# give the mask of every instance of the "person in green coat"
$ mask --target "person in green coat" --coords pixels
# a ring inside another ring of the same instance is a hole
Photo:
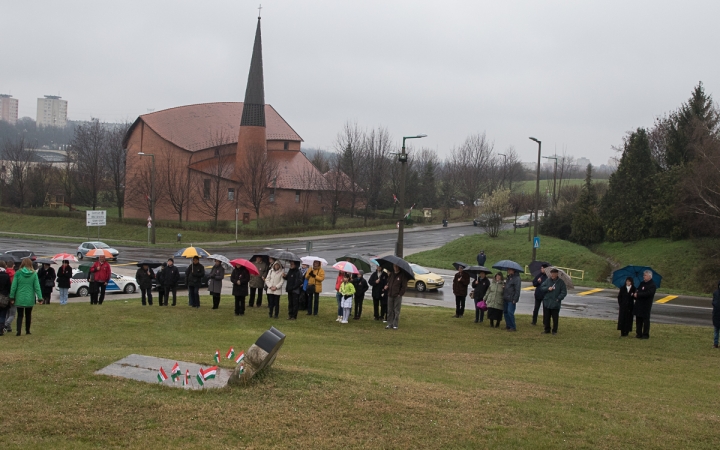
[[[544,295],[543,300],[543,314],[544,334],[548,334],[551,332],[550,319],[553,321],[552,334],[556,336],[558,328],[559,313],[562,300],[567,296],[567,290],[565,282],[559,278],[559,273],[558,269],[554,268],[550,272],[550,277],[541,284],[540,289]]]
[[[491,327],[499,328],[500,323],[503,317],[503,296],[505,284],[503,278],[503,273],[498,272],[491,283],[484,296],[483,299],[486,303],[488,308],[488,317]]]
[[[17,309],[17,321],[16,325],[17,329],[16,335],[20,337],[23,318],[26,316],[25,326],[26,334],[30,334],[32,310],[37,298],[42,298],[42,292],[37,274],[33,269],[32,260],[29,258],[24,258],[21,263],[19,270],[15,273],[9,296],[14,302]]]

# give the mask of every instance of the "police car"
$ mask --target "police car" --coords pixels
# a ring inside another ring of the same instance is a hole
[[[120,293],[131,294],[135,292],[137,288],[137,286],[135,278],[119,275],[115,273],[111,273],[111,277],[106,288],[106,293]],[[89,286],[88,275],[80,270],[74,269],[69,290],[69,294],[83,297],[89,295]]]

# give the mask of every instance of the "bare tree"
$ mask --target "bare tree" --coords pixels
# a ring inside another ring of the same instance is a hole
[[[493,173],[497,162],[493,156],[493,145],[483,133],[469,136],[461,146],[452,151],[451,159],[460,183],[458,192],[460,199],[463,203],[465,216],[469,217],[475,209],[475,204],[482,194],[484,190],[489,191],[492,187],[483,190],[483,185],[487,186],[489,177],[487,175]]]
[[[460,181],[457,175],[458,170],[457,169],[452,161],[447,161],[439,167],[440,181],[440,185],[438,201],[443,212],[443,219],[449,219],[451,210],[457,206],[457,195]]]
[[[152,204],[151,200],[152,186],[152,162],[151,158],[135,158],[134,160],[138,167],[131,171],[132,177],[128,182],[125,193],[129,193],[128,204],[138,209],[146,211],[150,217],[152,214]],[[157,210],[157,205],[161,203],[164,198],[165,190],[160,188],[165,184],[164,173],[156,168],[155,179],[155,204]]]
[[[329,160],[324,151],[316,151],[311,160],[311,163],[323,174],[330,170],[330,165]]]
[[[24,137],[21,136],[15,139],[6,139],[3,145],[3,158],[6,162],[8,175],[8,185],[10,192],[11,203],[19,207],[23,212],[27,201],[29,193],[29,170],[33,157],[32,152],[28,151]]]
[[[330,162],[330,170],[324,176],[327,189],[323,196],[323,203],[329,207],[331,218],[331,222],[332,228],[336,226],[341,206],[344,202],[348,193],[348,187],[349,181],[347,176],[342,172],[341,167],[340,155],[335,155]]]
[[[66,154],[66,158],[59,175],[60,177],[60,185],[64,194],[64,202],[68,207],[71,212],[73,209],[73,203],[75,191],[77,172],[76,168],[77,154],[71,147]]]
[[[693,135],[692,151],[695,159],[690,163],[688,176],[684,177],[682,184],[684,197],[681,202],[682,209],[691,214],[694,223],[688,224],[693,228],[704,228],[705,233],[709,230],[714,231],[716,222],[720,217],[720,136],[714,133],[709,133],[705,130],[696,131]]]
[[[91,205],[93,210],[97,208],[99,195],[104,186],[106,174],[106,168],[103,162],[106,143],[105,129],[98,119],[93,118],[91,121],[77,126],[71,145],[77,155],[78,185],[78,194],[86,203]]]
[[[482,204],[481,208],[483,221],[483,225],[489,237],[497,237],[501,228],[504,215],[506,214],[510,207],[510,191],[507,189],[496,190],[492,195],[485,194],[482,199]]]
[[[57,176],[56,171],[49,162],[33,162],[33,165],[29,168],[27,176],[27,181],[29,188],[29,194],[28,202],[30,207],[42,207],[46,205],[46,200],[50,200],[49,196],[54,187]]]
[[[301,178],[302,188],[300,191],[300,201],[301,213],[303,224],[308,224],[311,214],[311,207],[314,202],[322,201],[321,191],[326,190],[326,184],[323,175],[313,166],[306,166],[301,173]]]
[[[277,181],[278,171],[278,166],[277,162],[270,159],[264,148],[258,147],[257,148],[251,147],[246,153],[246,159],[240,166],[236,168],[236,173],[239,180],[238,189],[238,203],[255,211],[257,220],[256,224],[258,228],[260,227],[259,220],[261,209],[270,201],[270,197],[272,193],[268,188]]]
[[[210,138],[211,148],[215,148],[215,155],[213,159],[199,162],[205,169],[196,172],[194,179],[198,209],[213,219],[213,227],[217,228],[220,214],[237,203],[234,193],[230,199],[230,193],[225,189],[235,189],[235,185],[231,180],[233,173],[233,166],[231,162],[235,155],[235,152],[223,154],[223,147],[230,143],[230,139],[223,132],[219,132]],[[248,154],[255,153],[249,150]]]
[[[387,160],[392,147],[390,136],[386,128],[379,127],[377,130],[374,129],[364,135],[362,150],[359,154],[363,164],[359,164],[359,179],[357,183],[362,186],[362,192],[365,203],[365,224],[367,224],[367,219],[370,207],[375,213],[380,202],[380,198],[387,180],[388,168]]]
[[[179,223],[182,227],[183,219],[183,213],[186,213],[191,203],[193,183],[189,166],[191,155],[186,162],[177,156],[167,145],[161,149],[157,168],[156,169],[164,181],[162,185],[162,190],[167,201],[178,216]]]
[[[335,145],[336,152],[340,156],[340,169],[344,172],[347,177],[349,182],[348,189],[350,204],[350,216],[353,217],[355,211],[356,203],[362,192],[362,188],[360,185],[362,153],[365,139],[364,132],[359,129],[356,123],[346,122],[342,131],[338,134]]]
[[[125,200],[126,162],[127,150],[123,145],[123,140],[131,124],[124,123],[120,125],[112,128],[105,128],[105,137],[106,143],[103,158],[103,162],[106,168],[111,186],[113,191],[115,203],[118,210],[118,217],[122,222],[123,214],[123,208]]]

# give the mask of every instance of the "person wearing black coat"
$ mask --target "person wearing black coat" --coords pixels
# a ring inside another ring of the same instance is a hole
[[[302,288],[304,282],[304,278],[301,273],[295,261],[290,261],[290,268],[284,276],[286,280],[286,291],[288,295],[288,314],[289,312],[288,320],[296,320],[299,306],[299,298]]]
[[[59,289],[60,295],[60,304],[63,305],[67,304],[68,298],[68,292],[71,285],[72,273],[72,268],[69,264],[69,260],[63,260],[61,265],[57,271],[57,285]]]
[[[634,295],[637,291],[633,284],[633,277],[627,277],[624,286],[619,289],[618,298],[619,311],[617,328],[621,333],[621,337],[628,336],[632,330],[633,324]]]
[[[198,255],[192,258],[192,263],[186,268],[186,283],[188,287],[189,306],[196,308],[200,307],[199,289],[201,288],[203,280],[205,276],[205,270],[204,265],[200,264]]]
[[[11,306],[10,303],[9,295],[11,288],[11,283],[9,274],[6,271],[6,265],[5,261],[0,261],[0,295],[3,299],[3,304],[0,304],[0,336],[4,335],[5,329],[5,322],[7,317],[7,313]]]
[[[656,286],[652,279],[652,271],[646,270],[643,275],[643,280],[638,287],[634,295],[635,299],[635,303],[633,311],[636,318],[636,338],[641,339],[649,339],[650,318],[652,305],[656,291]]]
[[[360,270],[359,274],[353,274],[351,281],[355,288],[354,301],[355,299],[354,312],[354,320],[359,320],[361,316],[362,312],[362,308],[365,294],[369,287],[368,282],[363,278],[364,272]]]
[[[163,271],[163,277],[162,284],[164,288],[164,306],[168,306],[169,295],[172,293],[172,306],[176,306],[177,287],[180,279],[180,274],[178,268],[174,264],[174,258],[169,258]]]
[[[475,323],[482,323],[484,320],[484,315],[485,311],[482,310],[476,305],[481,301],[485,295],[490,285],[490,281],[487,277],[485,272],[480,272],[477,279],[474,279],[472,283],[473,291],[473,301],[475,305],[476,314]]]
[[[534,277],[532,283],[535,288],[534,295],[535,302],[533,312],[532,320],[531,325],[537,325],[537,321],[539,310],[543,303],[544,294],[541,290],[540,287],[544,281],[548,278],[547,274],[545,272],[549,264],[542,264],[540,270],[540,274]]]
[[[476,259],[478,263],[479,266],[484,266],[484,265],[486,261],[486,256],[484,250],[481,250],[479,254],[477,255]]]
[[[155,277],[155,274],[152,269],[150,269],[148,265],[143,265],[136,271],[136,279],[139,288],[141,292],[141,297],[142,305],[146,305],[146,296],[147,298],[147,304],[151,305],[153,304],[152,293],[152,281]]]
[[[387,283],[388,274],[379,266],[378,266],[376,271],[371,275],[368,283],[372,288],[371,294],[373,300],[374,318],[376,321],[381,320],[386,320],[387,310],[387,298],[386,291],[383,290]]]
[[[164,285],[167,264],[163,263],[155,275],[156,277],[156,285],[158,292],[158,300],[159,306],[164,306],[167,301],[167,296]]]
[[[50,302],[52,291],[55,286],[56,274],[55,270],[52,268],[50,264],[43,263],[41,268],[39,269],[37,273],[43,297],[41,304],[49,304]]]
[[[717,289],[713,292],[713,297],[712,304],[713,308],[712,315],[712,319],[714,330],[714,348],[718,348],[719,341],[720,335],[720,280],[717,285]]]
[[[250,273],[244,266],[236,266],[231,273],[232,294],[235,299],[235,316],[244,315],[245,311],[245,299],[248,294],[248,284],[250,280]]]

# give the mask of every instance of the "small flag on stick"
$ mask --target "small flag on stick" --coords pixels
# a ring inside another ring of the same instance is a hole
[[[244,351],[241,351],[235,360],[236,364],[239,364],[243,362],[245,357]]]
[[[199,385],[202,386],[204,385],[203,371],[201,367],[200,369],[197,375],[196,374],[196,379]]]
[[[216,366],[212,366],[207,369],[203,370],[204,369],[200,369],[200,371],[204,380],[206,380],[215,378],[217,371],[218,367]]]
[[[216,364],[219,363],[219,350],[216,350],[214,357],[214,360]]]
[[[232,359],[234,357],[235,353],[234,349],[235,348],[231,347],[226,354],[226,358],[228,359]]]
[[[184,386],[188,386],[190,382],[189,377],[190,379],[189,370],[186,369],[186,373],[184,378],[183,380],[183,384]]]
[[[166,373],[162,367],[160,367],[159,372],[157,376],[158,378],[158,382],[161,383],[165,381],[168,377]]]
[[[179,377],[180,379],[181,373],[178,362],[177,363],[176,361],[171,370],[171,377],[174,383],[175,382],[176,382]]]

